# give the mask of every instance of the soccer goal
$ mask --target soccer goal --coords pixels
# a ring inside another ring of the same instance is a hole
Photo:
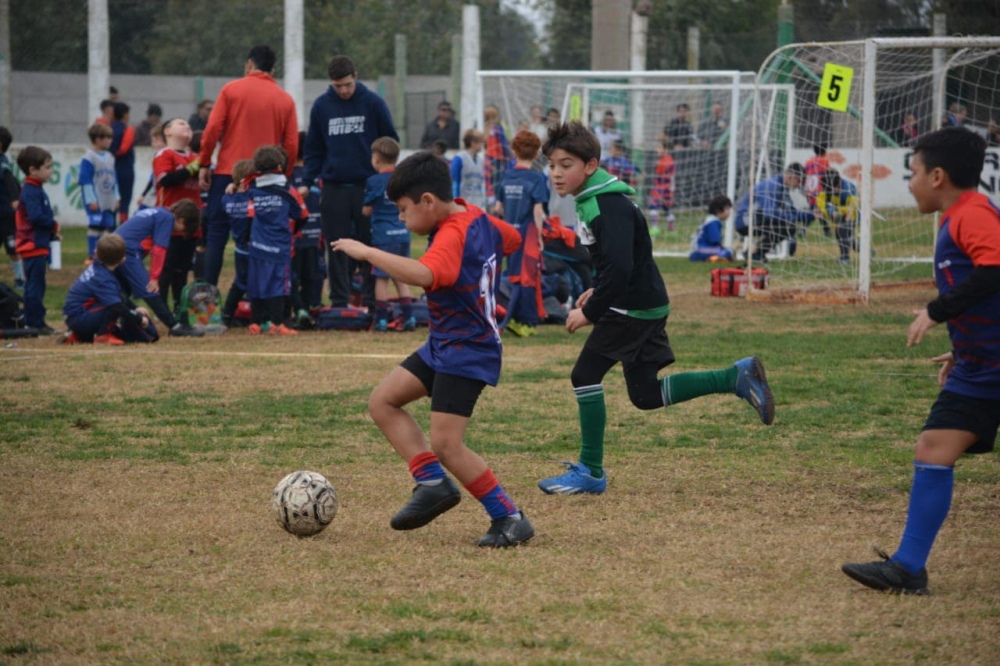
[[[674,209],[669,220],[664,214],[653,230],[661,232],[655,240],[658,254],[687,254],[691,235],[704,217],[704,206],[713,193],[739,192],[740,166],[749,155],[750,119],[754,73],[733,71],[479,71],[477,100],[480,116],[487,105],[497,105],[509,139],[520,127],[530,127],[533,106],[546,113],[555,108],[563,120],[579,120],[591,127],[600,127],[604,114],[610,110],[615,116],[615,129],[621,136],[625,156],[635,168],[630,183],[638,190],[635,203],[646,207],[653,186],[661,135],[676,116],[678,105],[685,104],[692,136],[672,154],[676,167],[673,185]],[[713,116],[716,104],[722,106],[720,117]],[[701,132],[715,121],[717,130]]]
[[[567,86],[563,109],[579,108],[582,115],[598,125],[605,110],[616,110],[627,158],[635,164],[637,172],[631,184],[637,191],[635,200],[654,224],[657,256],[687,256],[690,251],[691,239],[704,219],[707,203],[715,194],[726,194],[734,203],[746,189],[748,182],[754,84],[753,75],[744,73],[727,83],[655,83],[639,84],[573,83]],[[674,162],[672,221],[659,220],[655,208],[656,166],[661,154],[661,138],[681,103],[698,112],[693,116],[694,146],[675,147],[669,152]],[[784,105],[794,104],[793,86],[772,84],[762,87],[761,93],[776,102],[780,99]],[[727,220],[724,243],[732,247],[735,237],[732,216]],[[773,104],[764,113],[776,113]],[[795,111],[786,108],[783,113],[793,115]]]
[[[937,224],[935,217],[920,214],[908,190],[910,148],[918,136],[948,123],[960,124],[985,136],[1000,113],[1000,38],[930,38],[882,38],[848,42],[795,44],[778,49],[767,58],[758,72],[753,117],[760,121],[751,127],[752,179],[754,183],[778,173],[792,161],[807,165],[806,191],[792,195],[797,207],[815,209],[819,173],[826,168],[836,171],[845,187],[856,189],[857,213],[829,206],[809,226],[802,227],[769,258],[770,284],[769,292],[751,292],[751,297],[867,303],[874,288],[927,283],[933,278],[932,260]],[[1000,204],[1000,158],[997,147],[990,147],[980,188]],[[775,105],[765,86],[773,84],[791,85],[796,103]],[[816,147],[826,147],[825,164],[816,160]],[[751,237],[756,223],[752,213],[749,217]]]

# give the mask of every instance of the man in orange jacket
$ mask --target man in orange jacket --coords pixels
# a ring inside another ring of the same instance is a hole
[[[224,251],[230,235],[230,222],[220,202],[226,188],[232,181],[231,175],[233,164],[242,159],[251,159],[256,149],[262,145],[279,145],[290,155],[288,176],[298,151],[298,127],[295,103],[290,95],[280,88],[273,76],[277,55],[268,45],[257,45],[250,50],[245,66],[245,77],[225,84],[220,92],[203,134],[201,143],[199,181],[201,188],[209,192],[205,215],[206,221],[204,279],[213,284],[217,284],[223,261]],[[221,141],[213,169],[212,156]]]

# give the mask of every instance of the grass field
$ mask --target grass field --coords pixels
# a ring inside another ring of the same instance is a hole
[[[777,399],[777,421],[765,428],[746,404],[731,396],[711,396],[656,412],[639,412],[629,404],[619,369],[607,377],[609,491],[601,497],[546,497],[534,485],[577,454],[576,408],[568,377],[583,338],[549,326],[530,339],[506,339],[502,384],[483,393],[468,433],[468,444],[483,455],[536,527],[537,537],[518,550],[485,552],[472,545],[488,526],[485,512],[467,494],[457,508],[422,530],[394,533],[387,521],[411,494],[410,475],[366,415],[366,397],[379,379],[422,342],[426,331],[390,334],[309,332],[294,338],[251,338],[239,330],[206,339],[164,339],[152,347],[59,346],[53,339],[19,340],[0,354],[0,662],[7,664],[178,663],[183,664],[365,663],[534,664],[996,664],[1000,658],[999,463],[996,454],[966,458],[957,467],[954,504],[929,563],[932,597],[896,597],[866,590],[839,573],[841,562],[873,559],[871,544],[894,550],[906,515],[913,443],[937,389],[931,357],[947,347],[946,331],[936,328],[918,349],[903,346],[911,312],[932,297],[926,290],[877,294],[871,307],[790,305],[709,298],[709,265],[661,260],[674,305],[668,329],[678,360],[671,372],[722,367],[747,354],[762,356]],[[340,513],[324,534],[301,541],[283,532],[270,515],[270,491],[286,472],[310,468],[325,474],[339,491]],[[82,260],[82,233],[67,232],[65,270],[49,274],[50,325]],[[425,426],[429,415],[425,402],[413,410]],[[9,265],[0,258],[0,279],[10,281]]]

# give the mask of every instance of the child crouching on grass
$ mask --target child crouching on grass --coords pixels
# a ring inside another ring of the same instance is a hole
[[[331,242],[332,249],[369,263],[400,281],[425,288],[429,305],[430,329],[428,341],[387,375],[370,396],[368,404],[372,418],[400,456],[406,460],[416,483],[411,499],[389,522],[395,530],[419,529],[458,504],[462,495],[445,470],[450,471],[483,506],[491,518],[490,530],[476,543],[480,547],[504,548],[525,542],[534,536],[534,528],[504,490],[485,461],[464,445],[464,434],[481,391],[487,385],[497,385],[501,367],[501,342],[496,320],[494,291],[501,258],[521,246],[518,230],[453,197],[448,165],[428,151],[421,151],[400,162],[389,181],[386,193],[396,204],[408,230],[430,238],[426,253],[418,260],[378,250],[349,238]],[[416,420],[403,407],[426,396],[432,397],[429,443]]]
[[[158,332],[145,309],[132,307],[123,296],[121,285],[114,271],[125,262],[126,250],[125,240],[120,236],[112,234],[100,237],[95,246],[93,261],[70,288],[64,305],[63,312],[69,332],[62,342],[69,344],[93,342],[119,346],[129,342],[153,343],[159,339]]]

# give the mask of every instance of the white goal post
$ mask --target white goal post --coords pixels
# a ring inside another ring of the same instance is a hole
[[[930,280],[936,222],[931,216],[920,215],[908,191],[910,148],[914,139],[903,126],[913,119],[916,135],[956,122],[985,136],[990,123],[1000,120],[1000,37],[932,37],[924,38],[879,38],[846,42],[792,44],[772,52],[759,69],[753,105],[762,109],[769,99],[760,93],[766,83],[792,84],[797,100],[794,117],[775,116],[753,127],[751,141],[754,158],[753,183],[793,162],[803,163],[814,156],[813,146],[825,146],[830,168],[857,188],[857,226],[827,223],[821,232],[819,223],[812,224],[793,239],[797,251],[786,259],[770,262],[772,295],[785,289],[802,294],[824,293],[836,300],[868,302],[873,286]],[[989,149],[981,188],[1000,203],[1000,154],[995,146]],[[750,214],[751,236],[756,222]],[[835,91],[829,88],[831,81],[840,87]],[[839,105],[828,102],[836,94]]]

